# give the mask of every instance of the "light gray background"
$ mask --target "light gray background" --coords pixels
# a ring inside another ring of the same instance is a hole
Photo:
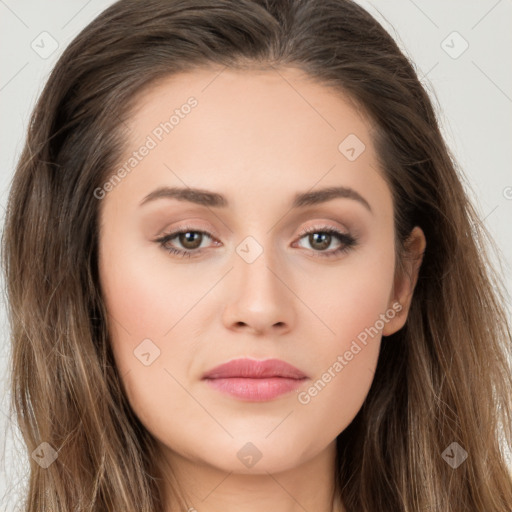
[[[512,288],[512,237],[511,230],[512,208],[512,173],[511,169],[512,123],[512,0],[358,0],[362,5],[381,21],[413,61],[439,112],[444,134],[467,177],[470,195],[476,203],[482,221],[490,230],[503,254],[503,276],[509,295]],[[0,220],[3,226],[4,207],[13,170],[23,144],[29,114],[51,69],[63,50],[84,26],[112,2],[107,0],[0,0],[0,136],[2,151],[0,157]],[[8,395],[7,388],[9,343],[3,296],[0,318],[2,324],[0,344],[0,508],[1,512],[17,510],[17,491],[23,484],[29,461],[8,413]],[[50,56],[37,54],[51,50],[52,38],[58,43],[57,49]],[[465,40],[469,46],[465,52],[458,55],[465,46]]]

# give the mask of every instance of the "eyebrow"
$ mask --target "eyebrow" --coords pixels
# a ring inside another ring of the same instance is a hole
[[[192,188],[168,187],[160,187],[147,195],[141,202],[140,207],[152,201],[164,198],[190,202],[208,207],[223,208],[227,208],[229,205],[227,198],[221,194],[202,189]],[[291,208],[295,209],[323,203],[338,198],[345,198],[354,200],[360,203],[368,210],[373,213],[370,205],[366,199],[353,189],[348,187],[329,187],[322,189],[300,193],[296,193],[292,201]]]

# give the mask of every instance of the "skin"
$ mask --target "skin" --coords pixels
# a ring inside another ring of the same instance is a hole
[[[128,124],[130,128],[124,162],[171,113],[194,95],[198,103],[101,202],[100,277],[109,317],[114,356],[132,408],[161,448],[158,464],[173,470],[193,510],[215,512],[272,510],[277,512],[345,510],[341,503],[333,502],[335,441],[359,411],[372,383],[382,336],[390,335],[404,326],[425,245],[424,233],[415,227],[410,250],[417,262],[408,262],[408,275],[396,276],[392,194],[380,172],[370,136],[371,124],[345,97],[313,81],[299,71],[291,68],[265,71],[200,70],[171,77],[148,89],[140,98]],[[213,390],[200,379],[204,372],[237,357],[278,358],[293,364],[309,377],[299,389],[265,402],[245,402]],[[353,341],[398,302],[402,307],[335,376],[306,405],[298,400],[351,346]],[[230,204],[223,209],[163,197],[139,207],[142,200],[160,185],[199,188],[223,194]],[[336,198],[321,204],[290,209],[294,194],[332,186],[351,187],[369,202],[372,212],[353,198]],[[334,237],[324,246],[299,231],[326,225],[357,238],[357,245],[332,257],[320,257],[344,244]],[[172,255],[154,240],[183,227],[212,234],[198,241],[175,238],[166,245],[203,252],[188,259]],[[355,134],[367,148],[352,162],[337,147],[350,134]],[[150,339],[161,353],[148,367],[133,354],[144,339]],[[236,249],[250,235],[264,251],[249,264]],[[236,455],[250,441],[261,453],[260,461],[248,468]]]

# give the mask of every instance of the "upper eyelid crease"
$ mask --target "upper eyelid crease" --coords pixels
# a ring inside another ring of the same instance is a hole
[[[222,208],[226,208],[230,205],[226,197],[221,194],[202,189],[185,188],[175,187],[159,187],[148,195],[141,201],[140,207],[152,201],[164,198],[182,200],[209,207]],[[327,187],[327,188],[301,193],[296,193],[292,201],[291,208],[294,209],[320,204],[338,198],[345,198],[355,200],[361,204],[373,215],[373,211],[368,201],[352,188],[346,187]]]
[[[331,234],[343,244],[337,249],[329,251],[320,251],[316,257],[331,258],[340,253],[344,253],[348,251],[359,244],[358,239],[349,233],[345,233],[337,228],[327,225],[323,226],[319,225],[304,229],[300,232],[298,242],[309,234],[317,232],[322,232]],[[197,229],[188,226],[184,226],[162,236],[152,241],[159,243],[160,246],[164,247],[167,252],[173,253],[178,255],[192,257],[194,254],[198,256],[206,249],[202,248],[193,249],[165,248],[166,243],[182,234],[189,232],[200,233],[213,240],[217,239],[209,231],[201,229]]]

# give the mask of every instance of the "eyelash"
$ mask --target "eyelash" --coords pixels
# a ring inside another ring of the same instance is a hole
[[[299,235],[299,240],[312,233],[317,233],[334,235],[342,245],[335,250],[327,251],[314,251],[316,257],[331,258],[348,251],[357,245],[357,239],[350,235],[339,231],[329,226],[317,226],[302,230]],[[171,233],[165,234],[161,237],[155,240],[164,250],[173,255],[180,257],[190,257],[198,255],[202,252],[202,249],[186,250],[178,249],[165,245],[171,240],[182,234],[189,233],[199,233],[207,236],[213,238],[211,234],[205,231],[189,227],[185,227]]]

